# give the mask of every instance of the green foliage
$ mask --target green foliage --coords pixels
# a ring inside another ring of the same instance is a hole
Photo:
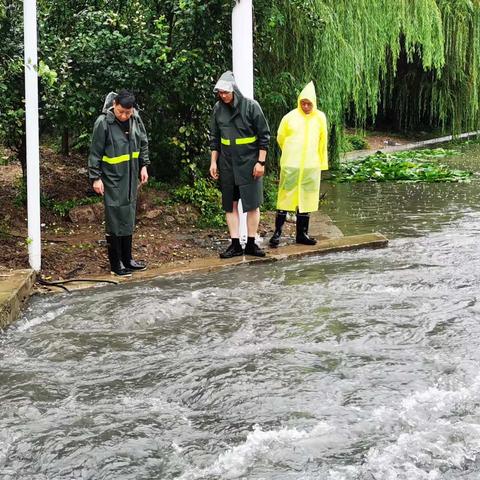
[[[480,128],[479,101],[480,79],[478,75],[480,58],[480,2],[468,0],[260,0],[256,2],[258,30],[256,43],[257,61],[257,96],[264,107],[272,124],[277,125],[285,110],[294,108],[298,92],[312,78],[316,85],[319,108],[326,112],[331,127],[336,127],[330,146],[341,145],[342,130],[346,116],[356,125],[363,126],[368,120],[373,121],[380,111],[398,122],[399,127],[414,129],[417,125],[426,124],[454,132]],[[336,167],[337,156],[331,148],[331,166]]]
[[[174,190],[173,195],[174,200],[181,202],[192,204],[199,209],[201,216],[198,226],[202,228],[209,227],[220,227],[225,225],[225,215],[221,205],[221,196],[220,192],[214,183],[208,179],[198,177],[194,181],[193,186],[187,185],[178,188]]]
[[[53,211],[54,213],[63,217],[67,215],[72,208],[83,205],[89,205],[101,202],[102,198],[97,196],[93,197],[86,197],[78,199],[75,198],[64,201],[58,201],[48,198],[41,194],[40,199],[41,207],[46,208]],[[23,178],[18,181],[16,186],[17,192],[13,203],[18,207],[22,207],[27,205],[27,183]]]
[[[102,202],[102,197],[86,197],[84,198],[76,199],[76,198],[63,201],[55,201],[50,199],[48,202],[48,207],[55,213],[63,217],[67,216],[70,210],[75,207],[79,206],[96,204]]]
[[[264,198],[263,209],[269,211],[277,210],[276,209],[278,190],[278,176],[271,174],[264,176]]]
[[[367,149],[369,146],[365,136],[361,136],[356,134],[348,134],[343,137],[342,151],[346,152],[350,152],[350,151]]]
[[[480,1],[471,0],[255,0],[256,96],[264,109],[274,133],[283,114],[296,107],[297,92],[311,79],[315,81],[320,109],[326,112],[331,131],[330,164],[334,167],[342,141],[345,119],[360,127],[380,114],[393,119],[403,128],[414,128],[422,123],[453,131],[480,129]],[[109,91],[128,87],[136,93],[150,137],[151,155],[156,177],[166,180],[178,179],[179,174],[191,181],[191,165],[205,172],[208,167],[208,121],[215,99],[211,90],[219,74],[231,67],[230,34],[232,0],[137,0],[114,2],[107,0],[38,0],[41,116],[41,130],[59,137],[68,133],[72,144],[81,149],[88,147],[92,125]],[[3,0],[0,4],[0,93],[2,100],[0,115],[0,142],[7,144],[25,161],[23,57],[23,3],[13,0]]]
[[[27,182],[22,178],[16,182],[16,193],[14,201],[15,206],[20,207],[26,206],[27,204]]]
[[[338,182],[359,182],[368,181],[379,182],[392,181],[415,182],[451,182],[468,181],[473,174],[470,172],[453,169],[445,165],[427,161],[453,155],[459,155],[458,151],[440,148],[431,150],[408,151],[391,154],[379,153],[369,156],[359,161],[343,163],[337,173],[333,174],[333,179]]]
[[[145,184],[145,188],[158,191],[161,192],[168,192],[173,188],[170,184],[165,182],[161,180],[158,180],[154,177],[150,177],[147,184]]]

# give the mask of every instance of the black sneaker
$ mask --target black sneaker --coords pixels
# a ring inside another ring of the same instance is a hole
[[[253,245],[251,244],[247,244],[245,248],[245,255],[247,255],[259,257],[265,257],[266,255],[265,251],[261,249],[258,245],[254,243]]]
[[[227,249],[223,252],[219,254],[220,258],[225,259],[232,258],[238,256],[243,256],[244,252],[241,246],[240,247],[236,247],[232,244],[230,244]]]

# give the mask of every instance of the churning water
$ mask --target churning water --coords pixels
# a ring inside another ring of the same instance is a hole
[[[329,185],[327,211],[347,234],[378,230],[391,237],[390,248],[342,253],[268,265],[248,265],[218,273],[32,299],[21,320],[0,338],[0,478],[38,480],[216,479],[287,480],[474,480],[480,476],[480,180],[470,184],[402,185]],[[474,148],[454,162],[472,168],[480,158],[479,150]]]

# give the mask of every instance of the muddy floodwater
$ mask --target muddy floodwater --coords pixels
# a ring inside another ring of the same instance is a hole
[[[387,249],[347,252],[263,265],[245,265],[221,272],[32,298],[19,322],[0,336],[0,480],[168,480],[172,479],[325,480],[479,480],[480,467],[480,176],[467,184],[388,184],[324,185],[328,202],[322,207],[346,235],[378,231],[391,239]],[[460,167],[480,171],[480,147],[466,147],[464,155],[447,160]]]

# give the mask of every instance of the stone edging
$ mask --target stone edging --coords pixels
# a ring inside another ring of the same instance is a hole
[[[31,294],[37,276],[33,270],[14,270],[16,271],[6,272],[0,271],[0,330],[4,329],[13,323],[17,318],[21,311],[22,306],[24,302]]]

